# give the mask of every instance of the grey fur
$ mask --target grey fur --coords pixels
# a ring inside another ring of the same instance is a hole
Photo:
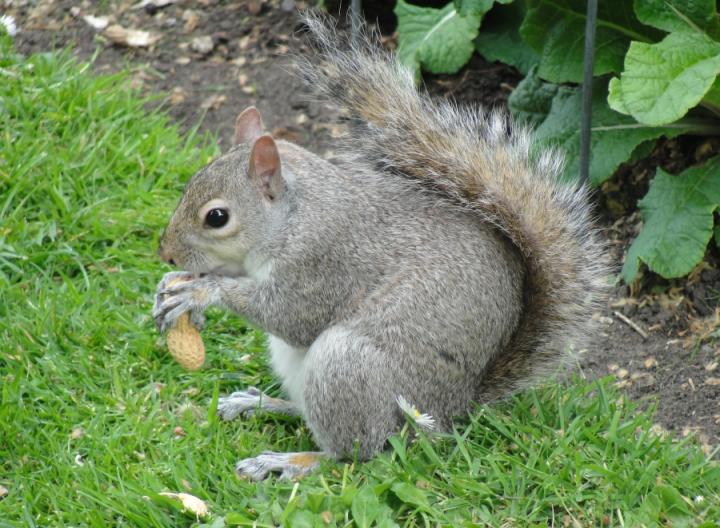
[[[562,159],[554,152],[533,163],[527,157],[529,138],[524,130],[508,137],[504,120],[444,104],[438,106],[417,93],[406,71],[366,44],[335,52],[336,38],[323,22],[311,17],[307,20],[326,60],[319,66],[306,66],[305,73],[317,89],[362,118],[348,99],[360,91],[371,96],[381,113],[391,107],[421,113],[358,126],[349,141],[357,151],[339,168],[284,140],[276,142],[282,163],[282,193],[274,202],[262,201],[248,168],[251,145],[238,145],[193,177],[162,238],[161,253],[195,276],[195,280],[162,291],[165,301],[156,307],[155,316],[163,328],[184,311],[200,312],[210,304],[225,306],[271,334],[273,362],[292,400],[303,415],[318,445],[330,455],[372,457],[405,420],[395,400],[400,395],[436,419],[439,429],[449,429],[453,417],[467,412],[473,402],[490,400],[532,382],[564,359],[570,340],[588,337],[591,311],[601,297],[602,252],[588,220],[586,192],[567,189],[556,182]],[[219,231],[204,227],[199,212],[211,200],[223,200],[235,222]],[[535,289],[535,273],[545,281],[555,271],[544,266],[563,251],[562,279],[551,284],[564,291]],[[544,221],[545,237],[536,238],[537,225],[524,232],[528,221]],[[476,175],[482,186],[495,181],[500,188],[478,189],[466,174]],[[547,248],[533,246],[525,238],[547,242]],[[440,141],[430,144],[415,139],[432,138],[435,133]],[[368,72],[351,73],[355,67],[369,68]]]

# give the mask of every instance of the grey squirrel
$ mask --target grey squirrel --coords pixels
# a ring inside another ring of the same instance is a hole
[[[236,122],[234,147],[196,174],[190,181],[161,239],[161,258],[185,271],[168,273],[159,284],[154,316],[162,331],[186,311],[201,325],[203,310],[212,305],[233,310],[268,333],[272,365],[290,401],[269,398],[253,387],[221,399],[217,411],[226,420],[258,408],[301,414],[311,431],[321,453],[266,453],[239,462],[238,473],[258,480],[275,470],[288,477],[313,470],[321,456],[369,458],[380,450],[405,421],[397,400],[400,396],[435,419],[440,430],[450,429],[452,418],[467,412],[474,402],[489,402],[544,378],[568,357],[569,345],[580,346],[591,334],[591,315],[605,295],[605,251],[591,222],[586,188],[559,182],[563,156],[553,150],[530,156],[531,133],[508,124],[508,117],[431,99],[417,90],[412,74],[368,37],[345,40],[320,16],[304,15],[317,54],[299,67],[309,86],[320,97],[338,106],[353,122],[341,162],[332,164],[296,145],[264,135],[261,117],[255,107],[243,111]],[[169,281],[180,274],[191,280],[167,287]]]

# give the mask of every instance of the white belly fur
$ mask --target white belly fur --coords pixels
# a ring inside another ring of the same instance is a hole
[[[307,348],[297,348],[290,345],[285,342],[279,337],[269,334],[268,341],[268,346],[271,356],[271,362],[274,370],[281,379],[284,389],[293,403],[304,413],[304,407],[303,390],[305,382],[305,371],[304,360],[307,352]]]

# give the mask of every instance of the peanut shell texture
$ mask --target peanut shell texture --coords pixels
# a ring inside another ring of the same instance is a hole
[[[170,353],[175,360],[184,368],[192,371],[200,369],[203,365],[205,358],[205,348],[199,330],[192,323],[188,313],[183,313],[176,321],[175,325],[168,330],[167,337],[167,343]],[[177,279],[167,284],[169,286],[182,281],[184,279]]]

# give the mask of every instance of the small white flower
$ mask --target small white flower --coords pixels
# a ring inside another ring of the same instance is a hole
[[[704,497],[701,495],[697,495],[699,496],[695,496],[693,500],[695,504],[700,504],[704,502]]]
[[[398,395],[396,399],[398,405],[405,415],[412,419],[415,423],[423,429],[430,431],[435,428],[435,420],[431,415],[420,413],[416,407],[411,404],[402,396]]]
[[[17,28],[15,20],[12,16],[6,15],[2,15],[0,18],[0,26],[3,26],[6,32],[13,38],[17,33]]]

